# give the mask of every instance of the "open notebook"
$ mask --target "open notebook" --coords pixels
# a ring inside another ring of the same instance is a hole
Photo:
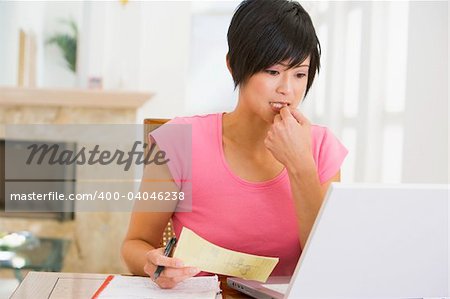
[[[181,299],[215,299],[216,295],[220,294],[219,282],[217,276],[207,276],[190,278],[180,283],[174,289],[162,289],[157,285],[148,277],[127,276],[115,275],[110,275],[93,296],[92,299],[145,299],[149,298],[156,299],[162,298]]]

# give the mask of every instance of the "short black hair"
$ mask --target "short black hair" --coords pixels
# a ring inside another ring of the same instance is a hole
[[[313,82],[316,71],[319,73],[321,48],[310,16],[298,2],[283,0],[244,0],[237,8],[232,18],[227,35],[229,50],[227,55],[235,87],[243,83],[254,74],[274,65],[286,60],[290,69],[297,66],[310,55],[310,65],[306,93],[307,94]]]

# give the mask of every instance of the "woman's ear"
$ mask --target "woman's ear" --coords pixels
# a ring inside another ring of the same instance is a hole
[[[228,52],[226,55],[226,64],[229,71],[232,76],[232,72],[231,67],[229,61]]]

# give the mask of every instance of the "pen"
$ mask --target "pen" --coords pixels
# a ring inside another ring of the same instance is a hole
[[[177,241],[176,237],[172,237],[166,245],[164,252],[164,256],[168,256],[170,255],[173,248]],[[158,265],[154,274],[154,281],[156,281],[159,276],[164,269],[164,266]]]

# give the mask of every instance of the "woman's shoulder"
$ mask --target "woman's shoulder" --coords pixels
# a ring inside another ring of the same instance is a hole
[[[311,127],[311,134],[313,139],[317,141],[318,140],[323,140],[329,134],[333,134],[329,128],[323,125],[317,124],[312,124]]]
[[[189,124],[193,125],[209,123],[216,121],[220,114],[222,113],[214,113],[212,114],[194,115],[190,116],[176,117],[172,119],[167,123],[171,124]]]
[[[159,135],[163,135],[170,139],[178,140],[182,137],[183,140],[187,138],[192,139],[195,135],[195,140],[203,140],[203,138],[210,138],[216,134],[219,122],[222,113],[215,113],[213,114],[197,115],[181,117],[176,117],[172,119],[163,125],[156,129],[151,133],[152,136]]]
[[[338,147],[343,147],[338,137],[327,127],[323,125],[322,125],[315,124],[311,125],[311,134],[313,147],[317,148],[318,149],[325,147],[330,146],[333,148]]]
[[[326,126],[318,125],[312,125],[311,129],[312,139],[312,146],[313,156],[317,166],[320,182],[323,183],[327,181],[335,175],[341,167],[342,163],[348,152],[344,145],[340,141]]]

